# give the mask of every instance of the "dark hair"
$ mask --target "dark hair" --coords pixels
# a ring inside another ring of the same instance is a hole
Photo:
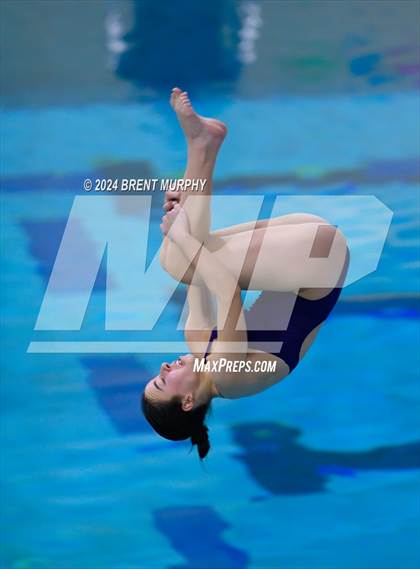
[[[210,445],[208,435],[208,428],[204,422],[207,413],[211,406],[210,401],[208,404],[202,405],[190,411],[183,411],[180,397],[174,397],[168,402],[153,402],[146,398],[145,394],[143,391],[142,402],[142,409],[145,417],[157,433],[163,437],[175,441],[185,440],[190,438],[193,446],[197,445],[198,454],[201,460],[207,455],[210,449]]]

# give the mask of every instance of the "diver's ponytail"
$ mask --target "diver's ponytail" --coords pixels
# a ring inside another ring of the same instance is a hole
[[[204,423],[200,423],[194,431],[191,436],[191,441],[193,446],[197,444],[197,449],[199,456],[202,461],[208,453],[210,449],[210,444],[208,434],[208,427]]]

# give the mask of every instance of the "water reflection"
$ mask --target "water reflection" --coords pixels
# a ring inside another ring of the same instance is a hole
[[[143,86],[158,88],[168,88],[176,84],[189,86],[216,81],[231,81],[237,78],[240,68],[238,53],[240,22],[237,3],[232,0],[214,0],[210,2],[198,2],[194,0],[161,0],[157,3],[153,0],[135,0],[134,5],[134,20],[132,28],[119,42],[118,46],[125,46],[120,56],[116,69],[118,76],[134,81]]]

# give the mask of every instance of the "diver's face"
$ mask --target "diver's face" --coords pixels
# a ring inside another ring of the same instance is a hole
[[[190,392],[194,393],[198,386],[198,376],[194,373],[193,368],[194,356],[190,354],[179,357],[171,363],[163,362],[160,369],[160,373],[149,381],[146,386],[145,391],[146,397],[158,401],[169,401],[175,396],[183,397]]]

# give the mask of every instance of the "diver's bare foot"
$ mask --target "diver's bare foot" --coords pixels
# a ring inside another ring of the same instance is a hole
[[[188,142],[191,146],[217,152],[225,137],[227,132],[227,128],[224,123],[216,119],[202,117],[195,112],[188,97],[187,92],[183,92],[178,88],[174,88],[172,91],[170,102],[176,113],[181,126],[184,132]]]

